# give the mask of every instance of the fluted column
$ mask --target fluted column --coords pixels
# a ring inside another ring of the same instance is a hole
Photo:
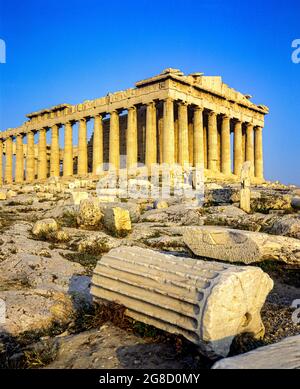
[[[189,164],[189,155],[188,134],[188,115],[187,104],[182,102],[179,103],[178,111],[179,129],[179,133],[178,152],[179,156],[178,160],[180,165],[185,166],[183,165]]]
[[[172,98],[167,98],[164,102],[164,109],[163,132],[163,162],[170,165],[174,165],[174,157],[175,157],[174,153],[175,149],[174,138],[174,104]]]
[[[53,125],[51,131],[51,143],[50,164],[50,176],[53,177],[59,177],[60,173],[60,168],[59,147],[59,125]]]
[[[3,142],[1,138],[0,143],[0,186],[2,186],[3,182],[3,161],[2,163],[3,159]]]
[[[103,168],[102,167],[103,161],[103,127],[102,114],[101,116],[100,114],[95,116],[94,120],[94,124],[93,145],[93,174],[99,174],[99,169]]]
[[[246,159],[244,160],[252,162],[251,163],[251,174],[253,177],[254,173],[254,156],[253,129],[253,125],[249,123],[248,123],[246,127]]]
[[[117,111],[113,111],[110,115],[110,122],[109,143],[109,162],[112,166],[113,168],[118,169],[119,169],[120,161],[120,140],[119,119],[119,115]]]
[[[262,179],[264,178],[263,169],[263,148],[262,131],[262,127],[256,127],[255,130],[254,135],[255,143],[254,147],[255,149],[255,176],[258,178]]]
[[[243,162],[243,143],[242,128],[242,124],[240,121],[236,121],[234,125],[234,174],[239,176],[241,174],[241,170]]]
[[[6,154],[5,173],[5,183],[10,184],[13,182],[13,142],[12,137],[8,137],[5,141],[6,150]]]
[[[137,148],[138,144],[137,131],[137,110],[135,106],[134,107],[130,107],[128,110],[127,127],[126,146],[127,152],[126,150],[127,156],[127,169],[137,166],[138,149]]]
[[[79,175],[83,175],[87,174],[88,170],[87,148],[87,122],[86,118],[82,118],[79,122],[78,139],[78,157],[77,172]]]
[[[203,125],[203,109],[200,107],[196,107],[194,110],[194,140],[193,142],[194,146],[193,150],[194,154],[194,166],[197,167],[197,166],[204,167],[204,147],[203,130],[204,132]]]
[[[217,171],[218,159],[218,143],[217,122],[217,117],[216,113],[212,111],[212,112],[209,113],[208,118],[208,169],[213,171]]]
[[[152,103],[147,104],[146,113],[146,144],[145,163],[149,170],[150,167],[151,169],[151,165],[156,163],[157,153],[157,138],[156,133],[157,135],[156,126],[156,107],[154,102],[150,102]]]
[[[194,166],[194,127],[193,122],[189,122],[188,125],[188,148],[189,162],[190,166]]]
[[[18,134],[16,138],[16,158],[15,175],[15,179],[16,183],[20,183],[23,182],[24,178],[24,160],[23,141],[23,134]]]
[[[26,163],[26,181],[28,182],[32,182],[35,178],[35,159],[34,140],[34,133],[30,130],[27,134],[27,144]]]
[[[222,118],[221,140],[221,170],[223,174],[230,175],[231,173],[231,158],[230,149],[231,151],[230,144],[230,119],[229,117],[224,115]]]
[[[47,153],[46,132],[46,128],[39,130],[38,156],[38,179],[42,180],[47,178]]]
[[[72,123],[70,122],[66,122],[64,128],[64,147],[63,168],[63,175],[66,176],[72,176],[73,174],[73,132]]]

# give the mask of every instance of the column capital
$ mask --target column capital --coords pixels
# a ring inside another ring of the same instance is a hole
[[[128,107],[127,111],[136,111],[137,109],[138,108],[134,105],[129,107]]]
[[[231,118],[229,114],[223,113],[222,115],[222,119],[228,120],[226,119],[230,120]]]
[[[162,101],[167,102],[173,102],[176,100],[172,97],[169,96],[167,97]]]
[[[209,111],[208,114],[209,117],[212,117],[217,116],[217,113],[214,111]]]
[[[147,108],[149,106],[153,108],[156,108],[156,102],[155,101],[151,101],[147,103],[146,106]]]
[[[233,118],[234,125],[235,124],[242,124],[242,120],[238,118]]]
[[[52,124],[51,128],[55,128],[59,129],[63,126],[62,125],[61,123],[57,123],[53,125]]]
[[[247,122],[245,123],[246,125],[247,130],[249,127],[249,129],[253,129],[254,127],[253,123]]]
[[[197,106],[199,105],[195,106],[194,107],[194,111],[202,111],[203,112],[204,111],[204,107],[202,106]]]
[[[178,104],[184,106],[188,106],[189,104],[185,101],[180,100],[179,99]]]

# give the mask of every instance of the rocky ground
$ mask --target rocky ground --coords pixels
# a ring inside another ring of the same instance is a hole
[[[186,226],[216,225],[289,237],[300,241],[300,190],[292,186],[288,187],[275,183],[252,187],[251,213],[247,214],[239,208],[239,186],[235,184],[207,183],[204,207],[195,207],[179,198],[172,198],[157,202],[152,199],[114,201],[114,194],[110,193],[100,206],[96,196],[96,183],[87,179],[63,183],[51,180],[46,184],[15,186],[0,191],[0,298],[6,302],[6,322],[0,326],[0,367],[33,368],[209,368],[212,362],[201,356],[195,346],[180,337],[173,336],[125,317],[123,307],[101,307],[93,304],[89,291],[92,272],[97,262],[105,252],[120,245],[133,245],[185,256],[193,256],[182,236]],[[270,275],[275,284],[262,310],[262,316],[266,331],[264,340],[256,341],[246,334],[237,337],[232,344],[231,355],[242,353],[262,345],[272,343],[291,335],[300,334],[300,325],[291,320],[295,308],[290,307],[293,301],[300,298],[300,262],[291,264],[278,261],[265,261],[254,265],[259,266]]]

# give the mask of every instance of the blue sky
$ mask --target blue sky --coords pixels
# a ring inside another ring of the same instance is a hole
[[[294,64],[291,60],[292,49],[291,44],[294,39],[300,39],[300,0],[253,1],[139,0],[118,1],[84,0],[29,0],[22,2],[14,0],[0,0],[0,38],[5,40],[7,48],[7,64],[0,64],[0,130],[17,126],[26,120],[24,114],[64,102],[72,104],[102,96],[109,92],[132,87],[135,81],[154,75],[168,67],[179,68],[186,73],[199,71],[209,75],[221,75],[225,83],[245,93],[251,94],[254,102],[270,106],[270,113],[266,119],[264,135],[265,169],[266,178],[300,185],[299,157],[300,153],[300,64]]]

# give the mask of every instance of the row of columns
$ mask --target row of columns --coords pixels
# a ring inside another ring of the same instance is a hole
[[[252,161],[253,175],[259,178],[263,179],[262,127],[255,127],[250,123],[246,123],[246,132],[243,131],[242,122],[225,115],[221,115],[221,130],[219,135],[218,126],[218,113],[208,110],[207,130],[204,126],[204,108],[197,106],[193,106],[192,128],[190,127],[189,118],[188,104],[184,102],[178,102],[178,118],[175,124],[174,111],[174,102],[170,97],[163,101],[163,109],[161,134],[158,130],[158,111],[155,101],[146,105],[145,163],[149,168],[153,163],[161,162],[172,165],[176,162],[183,166],[193,161],[194,166],[205,164],[208,169],[214,172],[220,171],[228,176],[232,173],[231,148],[231,119],[233,126],[233,173],[239,176],[242,164],[246,160]],[[127,159],[127,167],[136,166],[138,161],[138,139],[137,106],[128,108],[127,115],[127,135],[126,139]],[[110,113],[109,144],[109,162],[119,169],[120,163],[120,130],[119,111],[115,110]],[[87,122],[88,118],[83,118],[79,120],[78,137],[78,154],[77,173],[82,176],[88,172],[88,153]],[[104,114],[99,114],[94,117],[93,152],[93,173],[97,174],[97,168],[103,164],[103,118]],[[73,122],[67,122],[64,127],[63,176],[73,176]],[[50,176],[56,177],[60,176],[60,158],[59,135],[60,124],[55,124],[51,129]],[[46,134],[47,128],[39,129],[38,150],[38,166],[37,177],[42,180],[47,178],[48,172],[48,163]],[[26,181],[31,182],[35,179],[35,162],[34,131],[27,132]],[[17,134],[16,139],[16,154],[15,181],[19,183],[24,180],[24,169],[23,134]],[[5,141],[6,162],[5,167],[5,183],[13,183],[13,138],[9,137]],[[0,158],[0,177],[2,183],[2,158]],[[0,155],[3,155],[3,144],[0,140]],[[160,150],[160,161],[157,161],[158,146]]]

